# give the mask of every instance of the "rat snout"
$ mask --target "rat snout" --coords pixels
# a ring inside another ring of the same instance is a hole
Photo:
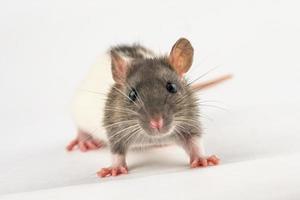
[[[150,120],[149,124],[150,128],[160,130],[163,128],[164,122],[162,117],[160,116],[155,118],[150,119]]]

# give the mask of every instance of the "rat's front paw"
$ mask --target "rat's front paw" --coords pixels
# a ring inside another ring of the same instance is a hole
[[[215,155],[211,155],[213,156],[203,157],[197,157],[192,160],[191,160],[190,164],[191,168],[204,167],[210,166],[213,165],[218,165],[220,163],[220,159]]]
[[[119,166],[115,167],[103,168],[98,172],[97,171],[97,175],[102,178],[110,176],[117,176],[123,174],[128,174],[128,170],[127,166]]]

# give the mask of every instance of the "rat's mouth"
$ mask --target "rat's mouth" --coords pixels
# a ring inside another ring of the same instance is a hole
[[[144,129],[147,135],[151,136],[152,137],[164,137],[171,134],[173,131],[174,133],[175,127],[172,125],[168,125],[170,126],[165,126],[159,129],[147,128],[146,130]]]
[[[164,116],[160,114],[161,115],[156,115],[151,117],[147,119],[140,120],[140,124],[141,126],[144,130],[145,134],[152,137],[163,137],[170,134],[174,131],[175,127],[174,128],[173,120],[169,118],[165,118]]]

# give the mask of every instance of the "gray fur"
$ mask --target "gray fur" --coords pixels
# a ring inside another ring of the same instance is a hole
[[[150,55],[151,57],[155,57],[155,54],[150,50],[138,44],[134,44],[132,45],[121,45],[115,46],[110,49],[110,52],[114,52],[120,55],[121,56],[128,58],[135,59],[141,59],[146,58],[145,55]]]
[[[194,93],[184,80],[180,80],[177,74],[168,61],[166,57],[145,58],[143,55],[138,53],[141,50],[152,52],[143,47],[134,45],[135,46],[120,46],[112,48],[111,51],[115,51],[120,54],[126,55],[133,58],[128,68],[125,85],[119,84],[114,84],[109,93],[107,98],[103,124],[106,128],[112,153],[125,154],[130,146],[135,145],[142,146],[146,144],[153,144],[157,145],[172,141],[173,142],[181,143],[186,141],[192,137],[200,136],[202,132],[200,123],[198,119],[199,112],[196,95]],[[149,127],[149,118],[157,115],[162,115],[166,126],[162,129],[162,133],[158,137]],[[128,95],[132,87],[138,92],[138,99],[133,103],[130,99],[123,94]],[[176,83],[178,92],[174,94],[168,92],[166,88],[167,82]],[[165,134],[174,126],[174,120],[179,120],[180,117],[182,122],[177,122],[175,129],[172,133]],[[132,121],[122,122],[127,120],[138,120]]]

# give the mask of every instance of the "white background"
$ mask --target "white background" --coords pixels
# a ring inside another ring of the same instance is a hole
[[[194,65],[189,76],[192,79],[219,65],[215,71],[206,76],[202,80],[212,78],[224,73],[233,73],[235,79],[202,94],[203,101],[216,101],[213,105],[225,107],[227,111],[211,108],[203,108],[203,113],[213,120],[203,119],[208,133],[208,150],[222,156],[225,164],[239,160],[299,151],[300,83],[300,18],[298,1],[270,0],[258,1],[174,1],[101,1],[97,0],[75,1],[1,0],[0,5],[0,130],[1,137],[0,154],[0,194],[55,187],[71,184],[91,183],[97,181],[92,175],[101,165],[92,159],[102,156],[100,152],[83,155],[78,153],[68,155],[64,151],[64,145],[75,136],[75,129],[68,112],[68,105],[76,87],[96,58],[113,44],[138,42],[158,52],[167,53],[178,38],[183,36],[190,39],[195,49]],[[158,163],[151,168],[160,168]]]

